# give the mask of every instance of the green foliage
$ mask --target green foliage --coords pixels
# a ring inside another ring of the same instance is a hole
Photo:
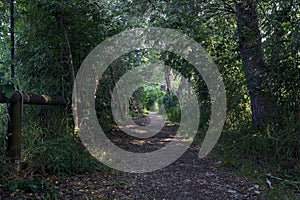
[[[0,172],[1,172],[5,173],[8,169],[8,166],[6,164],[6,140],[5,138],[7,130],[6,122],[7,118],[6,111],[6,105],[0,104],[0,113],[3,113],[0,118]],[[0,176],[1,178],[1,173]]]
[[[97,161],[92,158],[80,142],[78,138],[74,138],[71,134],[61,134],[66,132],[66,130],[61,133],[54,133],[45,128],[40,127],[37,122],[27,122],[22,131],[27,134],[23,136],[23,143],[22,147],[23,157],[22,161],[25,168],[24,171],[29,170],[39,174],[65,174],[82,173],[91,172],[96,169],[97,165]]]
[[[63,127],[63,124],[56,123],[56,127],[46,128],[43,122],[36,120],[32,117],[28,116],[31,112],[26,111],[25,115],[23,123],[22,133],[22,147],[21,170],[25,175],[26,173],[43,175],[52,174],[60,175],[91,172],[97,169],[104,169],[104,167],[97,162],[85,149],[79,140],[70,134],[71,130],[67,127]],[[1,120],[0,133],[0,139],[1,143],[0,154],[1,159],[0,164],[0,169],[2,173],[5,173],[8,169],[6,154],[6,138],[7,119],[4,114]],[[4,108],[0,111],[5,113]],[[60,121],[61,119],[56,120]]]
[[[233,13],[234,1],[182,1],[176,0],[168,1],[149,1],[141,3],[137,1],[89,1],[71,0],[62,5],[60,0],[37,0],[35,1],[19,1],[15,3],[17,11],[16,24],[16,61],[11,61],[9,55],[10,44],[9,37],[9,4],[5,1],[0,1],[0,92],[9,97],[15,87],[25,91],[63,97],[70,100],[72,89],[72,80],[68,65],[68,56],[65,51],[67,42],[62,33],[57,14],[61,10],[63,14],[76,73],[86,56],[95,46],[105,39],[126,29],[151,26],[177,29],[191,37],[202,45],[210,54],[221,72],[226,89],[227,99],[227,116],[225,129],[219,144],[220,154],[235,154],[227,157],[229,162],[234,161],[236,166],[241,166],[240,157],[244,162],[247,157],[250,165],[255,168],[260,165],[269,166],[279,174],[290,180],[292,176],[299,180],[299,148],[300,144],[299,131],[299,87],[299,44],[299,7],[296,1],[258,1],[258,7],[264,52],[267,65],[265,73],[272,74],[259,89],[273,97],[277,103],[279,116],[276,125],[260,131],[253,130],[251,126],[251,115],[250,100],[238,46],[237,23]],[[22,160],[25,170],[48,174],[81,173],[93,170],[99,166],[87,153],[78,139],[71,135],[72,120],[70,108],[48,108],[37,106],[25,106],[24,110]],[[117,81],[129,70],[142,64],[159,61],[173,68],[190,81],[198,96],[201,113],[201,130],[207,128],[210,112],[210,99],[208,90],[202,77],[188,62],[171,53],[165,52],[152,52],[148,49],[132,52],[123,56],[110,65],[99,82],[96,101],[97,116],[102,127],[108,132],[114,124],[111,112],[111,93]],[[180,109],[175,95],[161,92],[160,85],[148,85],[136,91],[138,98],[135,106],[139,106],[142,113],[150,110],[153,105],[164,106],[168,120],[176,122],[180,121]],[[5,139],[7,123],[5,106],[0,105],[1,119],[0,134],[1,150],[0,159],[0,171],[7,171],[5,152]],[[14,184],[14,189],[21,188],[31,190],[36,184],[38,189],[42,185],[31,180]],[[16,79],[14,83],[7,79],[9,67],[12,63],[16,64]]]
[[[131,100],[133,103],[130,108],[130,110],[131,114],[136,115],[136,112],[138,106],[141,113],[139,114],[145,114],[149,111],[158,111],[158,106],[157,106],[159,98],[161,98],[163,94],[161,87],[159,84],[151,84],[149,85],[145,85],[140,88],[137,89],[139,90],[136,90],[131,98]]]
[[[263,44],[266,54],[266,59],[268,66],[267,70],[273,72],[273,75],[267,83],[265,88],[274,95],[278,104],[281,121],[290,122],[288,123],[278,125],[284,128],[290,126],[292,122],[296,127],[299,120],[297,116],[297,110],[299,113],[299,95],[300,91],[299,78],[299,51],[300,45],[299,34],[300,30],[299,23],[299,9],[294,1],[286,2],[278,1],[274,1],[272,5],[264,1],[261,4],[262,9],[261,11],[264,16],[260,20],[267,25],[263,26],[264,40]]]
[[[255,131],[249,126],[245,125],[238,130],[232,131],[224,131],[221,136],[218,143],[211,156],[216,157],[221,160],[223,165],[236,170],[239,175],[249,177],[259,185],[265,185],[267,174],[271,174],[282,179],[281,181],[271,179],[274,189],[275,190],[263,189],[263,194],[269,199],[295,199],[295,194],[300,191],[298,186],[295,182],[299,181],[299,160],[294,156],[296,152],[299,152],[294,142],[290,140],[291,136],[286,136],[279,139],[277,136],[284,135],[283,133],[278,133],[275,135],[268,130],[260,131]],[[271,134],[268,135],[264,134],[267,132]]]
[[[179,104],[177,97],[176,96],[176,95],[170,92],[167,92],[162,98],[162,102],[166,111],[167,111],[172,108],[180,105]]]
[[[36,193],[37,192],[41,192],[43,188],[43,184],[39,179],[35,178],[36,179],[24,179],[20,181],[15,181],[12,183],[11,184],[9,188],[11,192],[13,192],[17,190],[17,189],[22,190],[26,192],[32,192]]]
[[[176,106],[175,106],[171,108],[170,108],[166,111],[167,119],[172,122],[180,122],[181,120],[181,116],[180,107]]]
[[[181,112],[179,104],[177,97],[173,93],[167,92],[159,99],[160,113],[162,112],[162,109],[164,109],[166,113],[165,112],[167,120],[171,121],[172,122],[180,122],[181,116]]]
[[[15,179],[5,179],[7,178],[0,179],[0,185],[1,183],[3,189],[6,188],[5,190],[10,193],[10,195],[14,196],[16,194],[20,194],[29,193],[34,194],[36,198],[41,199],[60,199],[61,197],[54,185],[45,180],[35,177],[36,178]]]
[[[10,59],[10,46],[9,23],[9,3],[7,2],[2,1],[2,6],[0,6],[0,21],[1,19],[0,28],[0,72],[8,72],[9,64],[11,64],[12,61]]]
[[[68,57],[65,50],[67,42],[63,36],[61,28],[57,18],[57,12],[61,9],[64,16],[65,25],[72,50],[74,66],[76,72],[85,57],[93,47],[103,40],[107,25],[105,21],[109,14],[105,10],[102,4],[89,1],[66,1],[65,6],[61,5],[61,1],[50,1],[38,0],[36,1],[20,1],[15,3],[16,8],[18,15],[15,28],[16,33],[16,83],[18,88],[25,91],[70,99],[72,90],[72,79],[67,65]],[[72,119],[70,115],[72,109],[59,107],[52,108],[37,106],[25,106],[24,111],[22,135],[22,165],[25,171],[32,171],[36,173],[44,173],[48,174],[61,173],[81,173],[94,170],[97,162],[90,157],[78,139],[71,136]],[[1,49],[0,60],[5,59],[0,65],[0,70],[7,73],[10,64],[9,55],[10,42],[8,33],[9,27],[9,6],[5,4],[4,12],[0,12],[0,16],[3,21],[0,25],[0,42]],[[8,96],[11,89],[12,83],[1,77],[1,91]],[[1,138],[5,144],[6,129],[1,130],[1,131]],[[3,127],[7,127],[7,118],[5,122]],[[6,154],[3,148],[1,156]],[[2,162],[6,159],[1,159],[0,168]]]
[[[161,90],[161,86],[157,84],[153,85],[145,85],[143,89],[144,93],[143,95],[139,95],[139,97],[143,103],[146,109],[149,110],[153,107],[158,100],[163,94],[163,92]]]
[[[10,98],[15,90],[14,84],[13,81],[10,80],[12,79],[6,78],[4,73],[0,73],[0,94],[4,95],[5,97]]]

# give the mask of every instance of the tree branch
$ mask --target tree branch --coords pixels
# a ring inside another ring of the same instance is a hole
[[[229,12],[230,13],[236,14],[236,12],[234,8],[231,6],[233,5],[231,5],[227,2],[225,1],[227,0],[222,0],[224,7],[225,11]]]

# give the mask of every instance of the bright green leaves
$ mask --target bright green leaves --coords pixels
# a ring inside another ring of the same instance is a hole
[[[0,7],[3,7],[4,5],[2,1],[0,1]]]

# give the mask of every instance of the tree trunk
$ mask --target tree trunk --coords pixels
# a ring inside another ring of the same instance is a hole
[[[56,16],[57,14],[57,19],[59,23],[62,33],[62,35],[65,40],[66,44],[64,47],[64,52],[67,56],[68,57],[67,62],[67,64],[69,71],[72,83],[72,86],[74,86],[75,80],[75,70],[73,61],[73,57],[71,47],[68,36],[67,31],[65,27],[65,19],[63,13],[65,2],[66,1],[62,0],[62,4],[61,8],[57,11]],[[74,128],[74,135],[78,134],[79,128],[78,126],[79,122],[77,111],[77,100],[75,100],[72,105],[73,106],[73,110]]]
[[[186,78],[183,76],[181,76],[181,78],[179,86],[177,92],[177,97],[179,98],[182,94],[183,90],[186,86],[187,82],[186,84]]]
[[[173,75],[171,70],[170,67],[166,66],[165,67],[165,76],[167,88],[167,90],[169,93],[172,89],[173,83]]]
[[[256,5],[255,1],[249,0],[244,1],[235,3],[236,11],[237,24],[239,40],[239,47],[242,59],[244,71],[246,78],[246,82],[250,97],[251,103],[252,116],[253,126],[256,128],[261,128],[275,116],[275,112],[276,108],[272,102],[272,97],[265,92],[266,88],[266,84],[269,79],[270,75],[266,70],[266,64],[264,60],[264,56],[261,44],[261,37],[258,24],[258,17],[256,9]]]
[[[119,109],[117,109],[119,112],[119,117],[121,117],[122,121],[125,117],[126,112],[125,107],[126,106],[122,104],[127,101],[121,101],[121,100],[116,83],[117,83],[115,76],[115,71],[113,65],[110,69],[110,72],[111,80],[113,84],[113,88],[110,87],[110,93],[112,98],[116,98],[114,100],[114,102],[118,104],[113,106]],[[115,87],[115,95],[113,95],[113,91]]]

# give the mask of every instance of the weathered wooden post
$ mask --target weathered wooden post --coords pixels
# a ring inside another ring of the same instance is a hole
[[[21,120],[22,114],[22,109],[23,104],[22,100],[23,100],[22,96],[20,92],[14,92],[11,98],[11,103],[9,103],[9,110],[8,108],[9,115],[9,119],[7,137],[7,153],[12,162],[19,162],[19,161],[21,157],[21,138],[22,118]]]

